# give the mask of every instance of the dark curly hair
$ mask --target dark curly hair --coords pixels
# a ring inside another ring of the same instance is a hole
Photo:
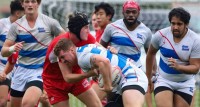
[[[181,18],[179,19],[185,23],[185,24],[189,24],[190,18],[191,17],[190,13],[185,10],[184,8],[181,7],[175,8],[170,11],[168,16],[169,20],[170,23],[173,16],[174,18],[174,16],[178,18]]]

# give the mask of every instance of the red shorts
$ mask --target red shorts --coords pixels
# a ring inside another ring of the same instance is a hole
[[[90,88],[91,88],[91,86],[89,82],[88,83],[87,79],[84,79],[76,83],[67,83],[66,81],[62,80],[55,80],[47,79],[43,78],[43,81],[44,89],[47,93],[51,106],[52,105],[56,103],[58,103],[62,101],[68,100],[69,98],[68,93],[70,93],[74,95],[75,96],[77,96],[86,91]]]

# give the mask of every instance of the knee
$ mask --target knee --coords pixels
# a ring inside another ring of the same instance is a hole
[[[5,98],[0,98],[0,107],[6,107],[7,103],[7,99]]]
[[[22,101],[22,107],[37,107],[37,106],[39,102],[32,101],[24,100],[26,101]]]

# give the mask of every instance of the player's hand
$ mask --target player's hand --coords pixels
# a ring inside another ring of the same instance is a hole
[[[0,72],[0,82],[7,80],[6,79],[6,75],[3,71],[1,74]]]
[[[170,67],[176,70],[178,70],[179,65],[176,60],[177,59],[175,59],[171,57],[172,58],[168,58],[169,66]]]
[[[100,75],[99,74],[99,71],[96,69],[92,69],[93,70],[89,70],[87,73],[87,77],[96,76]]]
[[[17,52],[19,52],[23,47],[23,45],[24,41],[20,42],[15,43],[14,47],[14,51]]]
[[[104,85],[104,87],[102,88],[99,89],[106,92],[106,93],[110,93],[112,91],[113,87],[111,86]]]
[[[46,92],[44,91],[41,96],[40,99],[41,102],[46,102],[44,101],[48,100],[48,97]]]
[[[108,46],[107,49],[111,51],[112,54],[118,54],[118,50],[115,48],[111,46]]]
[[[154,85],[151,80],[148,82],[148,88],[147,92],[150,93],[152,93],[154,89]]]

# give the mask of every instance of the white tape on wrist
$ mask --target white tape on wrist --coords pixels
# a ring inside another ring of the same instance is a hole
[[[14,48],[14,44],[13,46],[9,47],[9,52],[13,53],[14,52],[15,52]]]

